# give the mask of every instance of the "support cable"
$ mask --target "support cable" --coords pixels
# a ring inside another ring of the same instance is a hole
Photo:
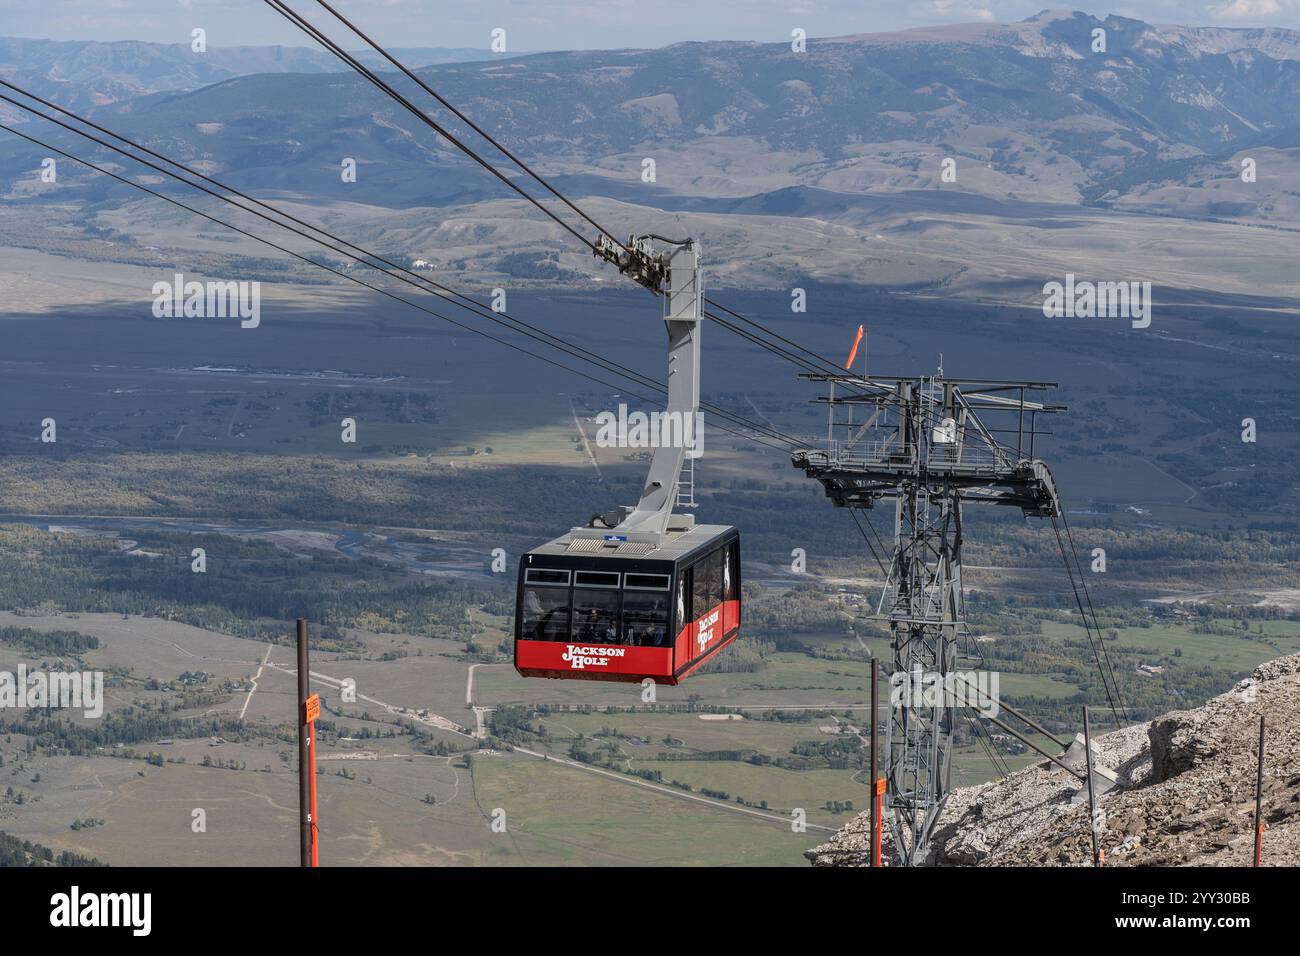
[[[463,143],[449,131],[416,107],[405,97],[282,0],[263,0],[271,7],[347,65],[439,134],[574,236],[589,249],[599,254],[599,247],[557,216],[537,199],[507,177],[490,162]],[[521,169],[599,230],[604,237],[626,251],[628,247],[613,237],[577,206],[485,132],[371,38],[365,35],[337,11],[322,2],[326,9],[436,100],[468,124]],[[818,369],[799,360],[796,353],[770,342],[763,343],[763,347],[791,361],[818,372],[827,369],[840,373],[844,370],[836,363],[779,335],[761,324],[707,298],[706,303],[725,311],[764,333],[815,358],[824,368]],[[707,315],[733,332],[739,332],[736,326],[723,322],[715,315]],[[758,344],[759,340],[751,335],[745,335],[749,340]]]
[[[625,387],[601,379],[481,330],[460,322],[385,289],[327,265],[263,237],[211,215],[181,201],[103,168],[68,151],[0,123],[0,128],[31,143],[198,216],[330,273],[417,309],[466,331],[486,338],[551,365],[615,390],[627,391]],[[781,447],[752,436],[715,424],[722,431],[784,451]],[[629,390],[628,394],[647,402],[652,400]]]
[[[1102,655],[1093,638],[1093,628],[1084,609],[1078,586],[1075,581],[1075,573],[1070,561],[1056,516],[1054,514],[1051,518],[1053,528],[1085,630],[1086,637],[1093,652],[1095,661],[1117,728],[1121,726],[1117,705],[1108,677],[1108,669],[1103,663]],[[1098,641],[1102,637],[1098,634]],[[1113,680],[1113,671],[1110,678]]]
[[[1097,631],[1103,654],[1114,685],[1121,712],[1126,720],[1128,719],[1127,711],[1120,693],[1113,666],[1105,643],[1102,639],[1101,630],[1097,615],[1093,605],[1083,570],[1078,557],[1078,552],[1074,542],[1066,513],[1063,507],[1061,513],[1062,523],[1065,529],[1071,553],[1074,557],[1080,581],[1093,623]]]
[[[662,393],[667,392],[663,386],[633,370],[579,346],[572,345],[545,330],[504,313],[497,313],[482,303],[333,234],[166,157],[1,79],[0,84],[60,112],[185,172],[341,244],[341,248],[267,215],[154,163],[2,94],[0,99],[171,178],[293,233],[355,260],[360,264],[432,294],[472,313],[563,352]],[[795,448],[800,444],[799,440],[707,402],[701,402],[701,408]],[[367,257],[391,266],[396,272],[378,266],[362,257]],[[442,292],[432,292],[424,284],[432,286]],[[623,387],[601,381],[612,388]]]

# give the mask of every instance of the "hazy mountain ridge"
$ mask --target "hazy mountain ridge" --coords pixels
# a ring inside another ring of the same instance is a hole
[[[1016,24],[966,25],[808,41],[807,53],[794,53],[788,43],[691,42],[660,49],[542,53],[488,62],[437,65],[418,71],[429,83],[617,231],[649,228],[691,231],[708,239],[713,269],[745,282],[783,284],[800,275],[964,293],[1066,271],[1085,248],[1095,268],[1138,269],[1158,280],[1203,285],[1204,270],[1181,269],[1170,248],[1199,261],[1223,245],[1231,231],[1126,223],[1084,213],[1080,206],[1294,229],[1300,209],[1300,32],[1155,26],[1126,18],[1047,12]],[[438,268],[493,272],[495,262],[525,252],[550,255],[567,240],[494,180],[361,78],[349,73],[283,73],[240,76],[185,92],[159,92],[94,109],[98,120],[245,190],[337,208],[337,222],[376,246],[438,262]],[[1215,269],[1217,288],[1295,295],[1282,264],[1288,248],[1271,236],[1245,236],[1240,277]],[[39,150],[1,140],[12,200],[31,196]],[[90,174],[61,166],[60,196],[100,201],[122,189]],[[392,81],[454,130],[462,127],[402,77]],[[565,270],[600,271],[578,252],[561,260]],[[1246,153],[1259,163],[1258,183],[1238,177]],[[356,159],[357,180],[344,183],[339,168],[345,158]],[[1104,29],[1108,52],[1091,53],[1092,33]],[[655,182],[641,178],[646,159],[655,160]],[[947,159],[954,162],[955,182],[942,177]]]
[[[1083,13],[1066,9],[1045,9],[1036,15],[1014,23],[976,23],[918,28],[890,33],[862,34],[833,39],[846,42],[903,43],[944,43],[955,42],[1001,44],[1011,43],[1028,56],[1091,56],[1091,26],[1083,43],[1074,29],[1077,20],[1094,21],[1092,25],[1111,27],[1122,23],[1121,40],[1130,46],[1152,49],[1161,45],[1177,45],[1192,54],[1223,54],[1241,51],[1255,51],[1276,59],[1300,60],[1300,31],[1277,27],[1247,28],[1207,27],[1149,23],[1115,15],[1102,20]],[[1111,53],[1117,49],[1107,39]]]
[[[1300,121],[1300,32],[1203,30],[1153,27],[1132,19],[1044,15],[1023,24],[935,30],[810,42],[808,54],[793,53],[787,44],[687,43],[650,51],[602,51],[537,54],[501,62],[439,65],[420,71],[430,84],[523,154],[565,168],[637,183],[643,156],[656,158],[658,189],[686,195],[747,195],[796,184],[852,191],[937,182],[941,157],[955,159],[961,188],[1010,198],[1071,200],[1101,198],[1139,173],[1197,157],[1226,157],[1248,144],[1295,145]],[[358,77],[287,74],[245,76],[181,95],[164,95],[108,107],[105,114],[135,133],[175,137],[185,129],[194,152],[270,186],[282,185],[274,169],[336,168],[340,151],[372,144],[393,151],[377,157],[400,183],[426,179],[435,137]],[[393,203],[472,198],[457,188],[393,194]],[[726,155],[730,142],[746,153],[788,154],[774,169],[748,170],[753,155]],[[1109,53],[1090,54],[1091,30],[1105,28]],[[199,124],[220,124],[229,134],[217,138],[198,132]],[[687,155],[710,143],[720,155],[696,161]],[[318,184],[344,196],[334,174]],[[1288,52],[1281,60],[1263,50]]]
[[[209,47],[205,54],[194,53],[186,43],[164,44],[135,41],[59,41],[0,36],[0,75],[34,92],[73,108],[96,106],[153,93],[192,90],[241,75],[264,73],[332,73],[348,69],[327,51],[305,47],[267,46]],[[493,55],[486,50],[455,48],[412,48],[393,52],[405,63],[418,65],[486,59]],[[377,66],[381,58],[368,51],[356,55],[369,66]]]

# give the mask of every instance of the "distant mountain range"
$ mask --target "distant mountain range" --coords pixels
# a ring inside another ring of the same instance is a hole
[[[309,48],[272,46],[211,47],[203,54],[194,53],[187,44],[164,44],[140,42],[61,41],[0,37],[0,74],[25,87],[70,107],[83,108],[158,92],[189,91],[237,76],[259,73],[315,73],[338,72],[348,69],[327,51]],[[487,59],[494,55],[485,49],[447,48],[412,48],[392,52],[406,64],[416,66]],[[370,50],[355,55],[369,66],[377,66],[381,58]]]
[[[941,158],[952,157],[961,189],[1020,199],[1071,201],[1111,198],[1206,160],[1223,161],[1246,146],[1286,149],[1300,145],[1300,31],[1158,27],[1130,19],[1047,12],[1019,24],[959,26],[811,41],[807,54],[793,53],[788,44],[684,43],[657,50],[545,53],[495,62],[444,63],[420,71],[430,84],[525,155],[587,177],[585,187],[644,199],[657,190],[640,188],[641,157],[656,158],[658,192],[700,196],[742,196],[798,184],[852,192],[940,183]],[[392,190],[366,190],[367,201],[436,203],[471,198],[491,182],[436,174],[428,162],[460,164],[457,155],[434,144],[435,137],[353,73],[320,74],[333,66],[325,54],[302,49],[250,48],[191,55],[187,49],[138,44],[55,44],[49,50],[78,64],[35,66],[40,50],[31,49],[25,67],[80,93],[58,97],[64,103],[95,97],[114,101],[98,114],[134,133],[167,139],[260,187],[307,186],[355,198],[335,174],[342,155],[354,156]],[[121,86],[184,88],[129,100],[105,90],[115,74]],[[1106,30],[1106,53],[1090,52],[1095,28]],[[440,53],[465,59],[466,51],[423,51],[425,59]]]
[[[574,196],[590,197],[620,221],[646,221],[645,209],[676,217],[705,216],[724,240],[715,253],[769,259],[779,253],[770,220],[795,217],[837,227],[816,243],[914,242],[881,254],[877,270],[944,284],[963,272],[932,239],[936,229],[955,231],[976,250],[981,223],[1013,221],[1020,230],[1060,229],[1080,206],[1294,229],[1300,222],[1300,30],[1161,27],[1129,18],[1046,11],[1027,20],[809,40],[804,54],[783,43],[718,42],[678,44],[661,49],[543,53],[475,63],[466,51],[400,51],[410,66],[437,56],[460,60],[421,67],[421,77]],[[53,44],[19,40],[21,57],[2,42],[0,60],[21,62],[14,76],[37,75],[64,90],[53,98],[73,105],[95,98],[97,120],[250,190],[367,209],[369,235],[396,244],[451,242],[450,227],[435,237],[407,209],[457,206],[456,241],[472,235],[459,254],[471,258],[519,241],[549,243],[549,234],[515,229],[518,212],[487,211],[509,191],[363,80],[308,49],[266,48],[214,51],[199,61],[188,49],[139,44]],[[0,166],[29,178],[40,152],[0,136]],[[110,185],[84,177],[68,179],[65,195],[104,198]],[[461,126],[403,78],[398,86],[454,130]],[[833,260],[811,252],[778,273]],[[340,162],[356,159],[357,182],[342,182]],[[1258,181],[1242,182],[1242,160],[1255,161]],[[641,178],[646,158],[655,162],[655,182]],[[1104,31],[1105,52],[1093,52],[1096,30]],[[757,243],[771,243],[762,254],[745,251]],[[129,85],[153,92],[127,97]]]

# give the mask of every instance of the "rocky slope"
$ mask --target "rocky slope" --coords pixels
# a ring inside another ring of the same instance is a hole
[[[1264,864],[1300,866],[1300,654],[1264,663],[1233,689],[1196,709],[1172,712],[1155,720],[1096,737],[1103,764],[1117,771],[1121,785],[1098,801],[1105,817],[1101,840],[1108,866],[1250,865],[1253,854],[1253,812],[1259,716],[1266,717],[1263,817],[1265,822]],[[930,863],[942,865],[1017,866],[1088,865],[1091,857],[1087,801],[1070,803],[1079,785],[1077,779],[1045,761],[998,782],[953,791],[936,833]],[[868,814],[864,813],[806,856],[817,866],[867,865],[869,843]]]

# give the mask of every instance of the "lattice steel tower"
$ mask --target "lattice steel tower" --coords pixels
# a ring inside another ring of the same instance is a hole
[[[1055,387],[1048,383],[943,378],[941,374],[908,378],[813,374],[800,377],[829,384],[827,448],[796,450],[792,463],[820,482],[836,506],[869,510],[879,498],[895,499],[892,553],[876,614],[890,626],[893,674],[941,679],[959,669],[959,638],[965,636],[962,577],[962,508],[965,501],[1017,506],[1027,515],[1049,517],[1059,514],[1060,504],[1047,464],[1033,457],[1037,415],[1065,408],[1026,400],[1026,392]],[[941,695],[932,703],[891,693],[885,752],[885,812],[897,865],[923,863],[931,834],[950,789],[952,740],[956,713],[951,701]],[[1001,413],[1003,427],[991,430],[979,416]],[[856,424],[853,414],[860,406],[865,410]]]

